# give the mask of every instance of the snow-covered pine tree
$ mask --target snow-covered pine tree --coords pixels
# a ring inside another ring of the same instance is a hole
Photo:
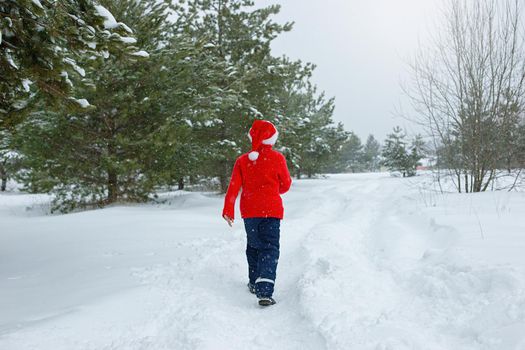
[[[279,25],[270,19],[279,12],[280,7],[276,5],[254,10],[254,2],[246,0],[213,0],[207,1],[191,0],[177,7],[177,23],[187,33],[197,41],[208,41],[205,46],[208,50],[209,59],[214,62],[215,72],[210,72],[209,86],[213,91],[213,95],[203,100],[195,107],[193,125],[195,134],[204,151],[201,164],[206,164],[198,170],[202,174],[219,178],[222,191],[226,190],[233,160],[250,144],[245,133],[255,118],[264,118],[272,119],[275,113],[277,91],[283,88],[286,76],[280,60],[271,56],[270,44],[280,33],[292,29],[290,24]]]
[[[388,134],[386,139],[384,143],[383,152],[382,150],[383,164],[391,171],[398,171],[402,173],[403,177],[407,176],[406,170],[405,170],[408,158],[409,158],[407,149],[406,140],[406,135],[400,127],[395,126],[392,133]]]
[[[181,121],[182,117],[179,113],[188,103],[188,88],[191,84],[190,68],[185,65],[195,49],[193,44],[174,33],[171,23],[167,20],[171,1],[141,0],[102,1],[106,8],[131,26],[136,34],[134,38],[120,38],[136,46],[134,55],[112,55],[103,64],[87,69],[87,74],[93,75],[93,86],[80,87],[76,89],[93,104],[93,108],[72,112],[65,110],[58,113],[42,113],[37,120],[25,122],[17,142],[24,153],[29,155],[25,163],[30,171],[24,172],[23,181],[31,190],[53,190],[56,194],[55,209],[67,211],[79,206],[101,206],[121,200],[132,201],[146,200],[155,187],[172,180],[174,167],[180,165],[176,157],[184,153],[179,148],[185,145],[189,126]]]
[[[46,110],[81,109],[89,106],[88,100],[76,94],[75,86],[89,83],[90,76],[85,74],[88,66],[99,63],[112,54],[117,54],[134,48],[129,43],[131,31],[125,23],[118,23],[107,9],[92,0],[79,1],[75,0],[53,1],[47,0],[6,0],[0,2],[0,89],[0,128],[3,139],[0,152],[13,154],[12,145],[8,142],[18,126],[28,114],[42,108]],[[0,157],[0,162],[8,161]]]
[[[51,98],[48,105],[52,102],[62,103],[68,102],[81,107],[87,106],[87,100],[75,98],[73,87],[76,82],[90,77],[85,76],[86,64],[104,59],[112,52],[125,50],[129,42],[126,38],[132,33],[129,27],[123,23],[118,23],[107,9],[92,0],[65,0],[61,1],[39,0],[5,0],[0,3],[0,75],[2,79],[0,83],[0,123],[12,124],[22,118],[23,114],[36,98],[44,97]]]
[[[282,137],[282,143],[285,147],[285,153],[292,162],[292,170],[298,178],[304,175],[311,177],[315,174],[328,171],[338,171],[334,165],[340,160],[342,147],[348,136],[341,124],[335,125],[332,118],[334,107],[334,99],[326,99],[324,93],[317,94],[317,88],[309,81],[313,67],[309,65],[301,67],[300,63],[296,65],[302,80],[294,81],[287,89],[285,95],[281,97],[283,105],[279,123],[285,131]]]
[[[340,172],[346,170],[341,167],[341,157],[343,153],[344,149],[344,145],[348,140],[350,133],[344,130],[344,125],[340,122],[336,124],[333,123],[332,118],[330,118],[330,124],[326,125],[323,129],[322,137],[326,139],[330,148],[330,155],[325,159],[325,163],[316,171],[316,173],[329,172]],[[332,112],[333,115],[333,109]]]
[[[307,135],[308,125],[311,121],[312,112],[307,108],[310,104],[310,100],[314,95],[307,93],[308,86],[314,67],[312,64],[304,64],[300,61],[293,62],[284,56],[282,66],[286,67],[288,79],[287,78],[283,87],[276,99],[277,114],[276,122],[280,130],[286,130],[279,135],[279,148],[285,155],[289,162],[290,170],[293,174],[299,177],[301,176],[301,149],[309,142]]]
[[[300,61],[293,62],[285,58],[283,65],[287,70],[288,78],[281,93],[278,97],[278,113],[277,124],[284,131],[280,137],[280,143],[281,149],[290,162],[291,172],[299,178],[304,174],[310,177],[321,172],[338,172],[342,170],[340,159],[342,148],[347,139],[348,135],[341,124],[334,124],[332,118],[334,107],[334,98],[326,99],[325,94],[317,92],[317,88],[311,81],[312,74],[315,68],[313,64],[304,64]]]
[[[381,147],[379,143],[371,133],[368,137],[363,149],[362,162],[365,170],[371,172],[378,171],[380,166]]]
[[[353,173],[360,172],[364,170],[363,161],[362,163],[363,155],[363,146],[359,137],[354,133],[349,133],[349,136],[347,140],[344,144],[341,153],[341,161],[344,166],[344,171],[349,171]]]
[[[382,154],[383,160],[383,164],[388,167],[390,171],[398,171],[402,173],[403,177],[410,177],[416,175],[416,170],[420,160],[424,157],[425,151],[425,144],[421,136],[422,135],[416,135],[408,147],[408,140],[407,142],[405,133],[399,126],[395,126],[391,134],[388,135],[385,141]]]

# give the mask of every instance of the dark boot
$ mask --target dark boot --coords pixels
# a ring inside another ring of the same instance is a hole
[[[259,297],[258,304],[261,306],[265,306],[263,307],[270,306],[276,304],[276,302],[273,298],[269,297],[261,297],[260,299]]]

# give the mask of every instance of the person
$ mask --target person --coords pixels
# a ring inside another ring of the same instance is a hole
[[[241,188],[240,208],[247,236],[246,254],[248,263],[248,290],[257,296],[259,305],[266,306],[275,304],[273,297],[277,266],[279,255],[280,223],[283,218],[284,211],[281,196],[289,190],[292,181],[288,169],[285,157],[280,153],[272,148],[278,137],[278,131],[271,122],[263,120],[255,120],[248,134],[252,144],[251,152],[243,154],[236,160],[227,192],[224,200],[223,217],[231,227],[234,221],[234,210],[236,199]]]

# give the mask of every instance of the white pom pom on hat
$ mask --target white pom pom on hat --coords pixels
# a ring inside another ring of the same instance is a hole
[[[249,159],[253,161],[257,160],[259,156],[259,151],[262,145],[274,145],[277,140],[278,136],[278,132],[274,125],[271,122],[263,120],[255,120],[249,132],[248,136],[252,143],[252,151],[248,155]]]

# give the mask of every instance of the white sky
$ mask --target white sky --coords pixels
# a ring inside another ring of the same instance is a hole
[[[363,140],[372,132],[381,142],[394,125],[399,125],[414,133],[414,127],[404,119],[396,116],[394,112],[400,109],[410,110],[409,104],[400,87],[400,80],[406,80],[408,70],[406,64],[418,46],[418,41],[423,41],[437,16],[443,0],[258,0],[255,5],[282,4],[281,13],[274,19],[279,23],[295,21],[293,32],[282,34],[273,45],[274,53],[278,55],[285,54],[292,58],[314,63],[318,66],[313,78],[320,90],[326,91],[328,97],[334,96],[336,100],[335,121],[343,121],[347,130],[355,131]]]

